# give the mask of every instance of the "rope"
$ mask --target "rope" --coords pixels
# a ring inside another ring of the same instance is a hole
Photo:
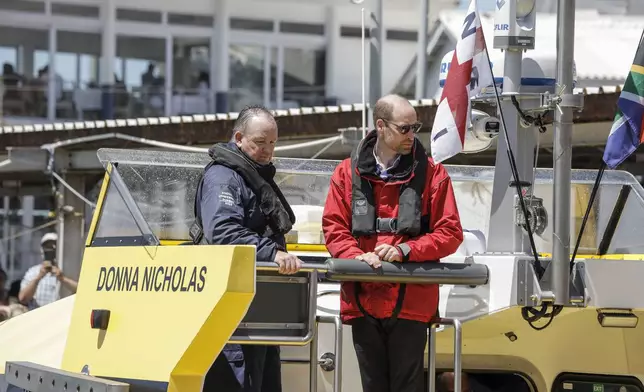
[[[58,148],[78,144],[113,138],[134,142],[146,145],[178,151],[200,153],[208,153],[208,148],[188,146],[180,145],[161,141],[138,137],[120,133],[109,133],[107,134],[97,135],[74,138],[64,140],[54,143],[42,145],[41,148],[46,150],[53,151]],[[334,141],[341,140],[342,136],[333,136],[322,139],[288,145],[275,148],[275,152],[296,150],[325,144]]]
[[[309,159],[315,159],[322,154],[336,143],[340,138],[341,137],[337,137],[335,138],[328,138],[330,139],[334,139],[328,142],[328,144],[321,149]],[[283,179],[275,184],[278,185],[278,186],[295,175],[296,174],[291,174],[286,176]],[[307,161],[301,163],[293,169],[295,171],[299,169],[304,165],[308,163]]]
[[[321,145],[327,143],[333,143],[342,139],[342,136],[335,136],[322,139],[307,142],[289,145],[278,147],[275,148],[275,151],[287,151],[316,146]],[[315,156],[310,159],[315,159],[318,155]]]
[[[54,171],[53,172],[52,170],[51,175],[55,178],[64,186],[80,199],[87,204],[93,208],[97,207],[96,206],[93,202],[90,201],[83,196],[76,190],[67,183],[65,182],[63,178]]]
[[[0,239],[0,242],[3,242],[18,238],[38,231],[47,227],[52,226],[58,223],[57,220],[53,220],[46,223],[26,230],[22,231],[10,236],[4,237]]]

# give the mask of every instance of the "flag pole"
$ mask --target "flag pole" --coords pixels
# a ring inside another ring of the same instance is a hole
[[[362,138],[364,139],[366,136],[366,117],[367,119],[366,110],[366,82],[365,59],[366,55],[365,40],[365,10],[364,6],[361,10],[361,82],[362,104],[362,114],[361,112],[362,120]]]
[[[592,208],[604,172],[606,167],[606,163],[602,159],[602,163],[597,174],[595,182],[591,192],[590,198],[586,209],[578,235],[575,246],[570,263],[570,272],[572,272],[574,265],[574,261],[578,251],[580,245],[584,230]]]

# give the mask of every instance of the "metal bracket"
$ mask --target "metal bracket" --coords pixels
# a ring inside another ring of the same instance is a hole
[[[532,260],[526,259],[519,259],[517,263],[517,268],[516,297],[517,305],[534,307],[542,305],[543,302],[548,302],[554,300],[552,292],[543,290],[535,272]]]
[[[27,391],[38,392],[77,392],[81,391],[104,392],[129,392],[129,384],[85,375],[83,374],[65,371],[29,362],[14,362],[8,361],[5,366],[5,379],[7,383]]]
[[[516,302],[518,306],[535,307],[541,306],[544,303],[549,303],[554,302],[555,296],[550,287],[549,274],[545,274],[541,281],[538,280],[533,266],[533,261],[529,259],[520,259],[517,263]],[[585,266],[583,261],[575,262],[575,267],[571,276],[570,286],[571,300],[566,306],[581,307],[586,307],[590,300],[585,282]],[[541,258],[542,262],[545,262],[544,267],[550,267],[551,260]]]
[[[571,305],[581,307],[586,307],[591,299],[588,292],[588,288],[586,286],[586,275],[585,263],[582,261],[577,261],[574,266],[571,277],[570,290],[571,296]]]
[[[552,110],[559,108],[573,108],[578,110],[582,110],[584,106],[584,94],[565,94],[561,93],[543,93],[541,96],[541,102],[540,104],[541,108]]]
[[[323,354],[318,361],[318,363],[323,370],[328,372],[329,371],[333,371],[335,368],[335,354],[328,352],[324,354]]]

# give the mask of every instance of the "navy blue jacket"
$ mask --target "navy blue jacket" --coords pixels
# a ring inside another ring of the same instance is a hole
[[[204,174],[203,188],[195,195],[200,201],[200,205],[204,237],[208,244],[219,245],[231,245],[235,244],[256,246],[256,260],[261,261],[274,261],[277,250],[285,251],[285,235],[275,235],[270,238],[266,238],[261,235],[268,227],[267,222],[259,207],[257,197],[239,174],[227,167],[219,165],[213,165]]]

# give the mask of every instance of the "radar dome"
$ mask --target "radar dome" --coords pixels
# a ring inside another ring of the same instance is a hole
[[[542,54],[527,52],[523,54],[522,67],[522,75],[521,84],[527,92],[538,92],[553,91],[556,80],[556,57],[549,54]],[[504,67],[504,56],[502,52],[496,51],[490,51],[492,69],[497,87],[502,87],[503,83]],[[439,79],[441,88],[444,87],[454,53],[453,49],[443,57],[441,62]],[[576,67],[573,61],[573,89],[577,83]],[[484,93],[493,93],[493,89],[487,89]]]

